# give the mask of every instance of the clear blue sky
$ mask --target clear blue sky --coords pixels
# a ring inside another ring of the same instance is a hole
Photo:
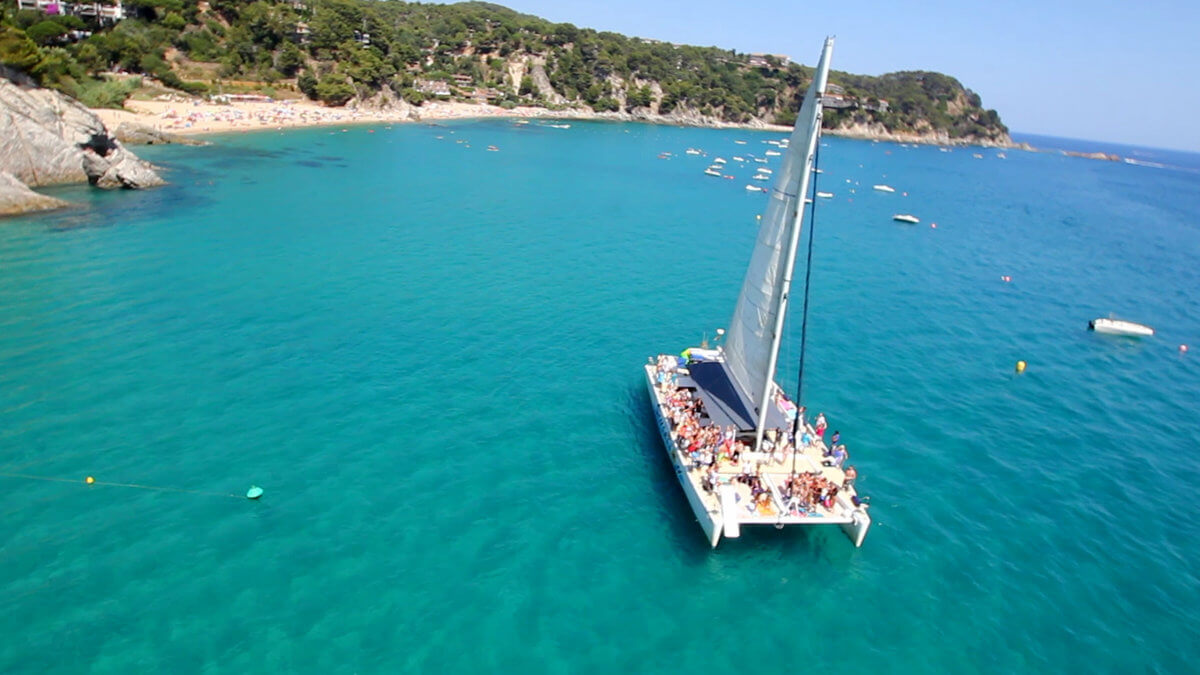
[[[499,0],[499,4],[557,22],[680,43],[786,55],[812,66],[825,34],[837,35],[833,67],[850,72],[875,75],[898,70],[935,70],[951,75],[981,95],[985,107],[996,108],[1012,131],[1196,151],[1200,151],[1200,33],[1200,0],[1134,2],[1059,0],[995,2],[835,2],[828,0],[761,3],[708,0]]]

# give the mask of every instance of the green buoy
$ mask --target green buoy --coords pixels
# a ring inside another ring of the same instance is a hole
[[[255,500],[261,497],[264,491],[261,487],[255,486],[251,486],[246,495],[247,499]]]

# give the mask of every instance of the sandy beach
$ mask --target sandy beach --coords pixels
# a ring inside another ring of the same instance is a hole
[[[123,110],[92,109],[110,130],[128,121],[169,133],[187,135],[370,123],[432,122],[440,120],[501,117],[623,121],[718,128],[768,130],[790,134],[791,128],[775,125],[726,123],[690,116],[596,112],[581,108],[554,110],[529,105],[508,109],[486,104],[446,101],[427,102],[418,108],[405,104],[390,108],[326,107],[313,102],[300,100],[218,103],[180,97],[169,100],[128,100]],[[868,140],[953,146],[965,144],[944,134],[899,134],[860,125],[851,128],[825,131],[830,135]],[[984,147],[1006,147],[1035,150],[1026,144],[1000,143]]]
[[[123,110],[107,109],[92,109],[111,130],[127,121],[151,127],[164,132],[186,135],[377,122],[390,123],[493,117],[553,117],[571,118],[590,117],[590,113],[574,110],[555,111],[534,107],[502,108],[498,106],[453,102],[429,102],[419,108],[408,106],[390,109],[331,108],[308,102],[295,101],[216,103],[183,99],[175,100],[127,101]]]

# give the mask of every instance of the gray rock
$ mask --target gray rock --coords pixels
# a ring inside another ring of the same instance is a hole
[[[79,102],[56,91],[20,85],[0,77],[0,171],[6,171],[30,187],[87,181],[101,187],[143,188],[165,184],[152,165],[138,158],[110,135],[100,119]]]
[[[6,172],[0,171],[0,216],[6,216],[60,208],[70,205],[62,200],[37,193],[29,188],[15,177]]]
[[[174,144],[197,146],[207,145],[210,143],[177,134],[162,131],[146,125],[126,121],[121,123],[116,129],[113,134],[116,139],[122,143],[133,145]]]

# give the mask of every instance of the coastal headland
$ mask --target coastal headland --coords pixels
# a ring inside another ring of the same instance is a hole
[[[17,74],[0,72],[0,216],[65,207],[66,202],[34,192],[31,188],[54,185],[86,182],[100,189],[135,189],[162,185],[163,181],[151,164],[140,159],[111,134],[103,121],[75,99],[56,91],[37,87]]]

